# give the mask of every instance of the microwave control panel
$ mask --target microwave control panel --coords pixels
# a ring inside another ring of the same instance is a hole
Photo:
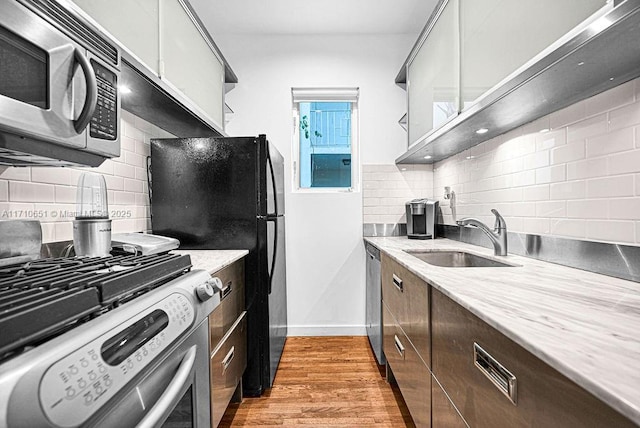
[[[98,96],[97,105],[93,116],[90,122],[90,136],[96,138],[107,140],[116,140],[118,135],[117,128],[119,126],[117,122],[117,98],[118,94],[117,87],[117,75],[94,61],[91,61],[96,76],[98,92]]]

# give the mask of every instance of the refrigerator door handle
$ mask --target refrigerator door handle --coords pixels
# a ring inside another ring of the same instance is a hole
[[[277,256],[278,232],[278,216],[267,216],[267,222],[273,222],[274,224],[273,252],[269,274],[268,291],[269,296],[272,290],[272,284],[274,272]]]
[[[267,213],[268,215],[272,215],[277,216],[279,213],[278,204],[277,189],[274,170],[273,165],[269,151],[268,144],[267,147],[267,155],[269,170],[271,176],[272,192],[273,190],[274,213]]]

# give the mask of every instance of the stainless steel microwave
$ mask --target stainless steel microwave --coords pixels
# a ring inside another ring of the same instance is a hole
[[[121,61],[119,48],[108,36],[98,31],[69,8],[53,0],[1,0],[0,5],[0,165],[49,165],[66,166],[75,165],[98,166],[107,158],[120,156],[120,96],[118,90]]]

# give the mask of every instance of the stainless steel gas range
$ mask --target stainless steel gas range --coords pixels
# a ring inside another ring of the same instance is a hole
[[[207,317],[219,303],[219,293],[214,292],[214,282],[206,271],[192,270],[189,255],[157,254],[142,256],[117,256],[102,258],[69,258],[47,259],[0,268],[0,427],[68,427],[89,426],[112,427],[203,427],[210,425],[208,329]]]

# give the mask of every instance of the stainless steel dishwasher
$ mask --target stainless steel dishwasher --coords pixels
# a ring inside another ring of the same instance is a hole
[[[366,255],[366,326],[368,338],[375,355],[378,364],[382,365],[386,364],[386,359],[383,352],[382,339],[382,312],[381,301],[382,297],[381,292],[381,268],[380,253],[379,249],[365,241]]]

